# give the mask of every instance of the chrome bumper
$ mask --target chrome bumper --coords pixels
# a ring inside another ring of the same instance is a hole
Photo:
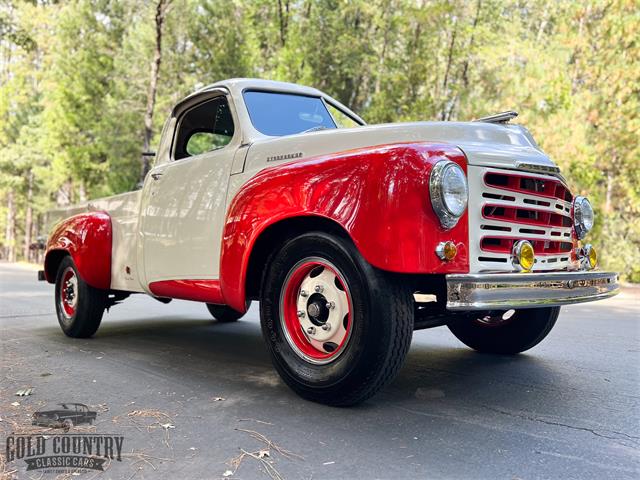
[[[618,274],[610,272],[596,272],[579,271],[577,272],[469,274],[456,274],[446,275],[447,291],[447,309],[453,311],[532,308],[564,305],[599,300],[619,294]]]

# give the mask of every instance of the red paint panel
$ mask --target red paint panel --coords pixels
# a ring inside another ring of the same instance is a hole
[[[374,266],[389,271],[408,273],[465,273],[469,271],[468,248],[468,221],[466,212],[453,229],[444,231],[431,207],[428,184],[432,166],[440,160],[449,159],[459,164],[466,173],[467,167],[466,157],[459,148],[444,144],[415,143],[384,145],[297,161],[263,170],[250,180],[238,193],[229,207],[223,238],[221,257],[221,273],[222,291],[228,304],[239,311],[245,311],[245,278],[252,247],[259,236],[267,227],[287,218],[306,216],[315,216],[333,220],[346,230],[365,259]],[[458,248],[458,256],[452,262],[443,262],[433,252],[440,241],[455,241]]]
[[[219,304],[224,304],[220,283],[218,280],[170,280],[166,281],[151,282],[149,288],[154,295],[160,297],[189,300],[203,302]]]
[[[91,212],[75,215],[57,224],[49,238],[45,258],[45,275],[48,282],[54,283],[56,272],[51,268],[50,264],[53,252],[60,251],[67,251],[71,256],[83,281],[96,288],[105,289],[110,289],[111,273],[112,229],[110,216],[104,212]]]

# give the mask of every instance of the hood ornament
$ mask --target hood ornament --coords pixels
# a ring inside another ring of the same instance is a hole
[[[475,122],[489,123],[500,124],[504,124],[517,117],[518,113],[514,111],[507,111],[488,116],[473,120]]]

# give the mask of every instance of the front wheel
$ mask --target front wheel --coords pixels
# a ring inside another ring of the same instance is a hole
[[[413,294],[400,277],[394,277],[369,265],[349,240],[340,236],[315,232],[301,235],[287,242],[273,258],[262,282],[261,301],[261,326],[275,367],[284,381],[296,392],[304,398],[324,404],[343,406],[357,404],[372,396],[396,375],[403,363],[409,348],[413,329]]]
[[[83,338],[91,337],[98,329],[105,309],[107,298],[107,291],[98,289],[89,285],[81,278],[71,257],[67,256],[61,261],[57,274],[55,288],[56,310],[58,321],[62,330],[68,337]]]
[[[542,341],[548,334],[555,324],[561,307],[548,307],[544,308],[501,311],[488,311],[462,317],[455,320],[448,324],[450,331],[462,342],[471,348],[483,353],[516,354],[528,350]]]

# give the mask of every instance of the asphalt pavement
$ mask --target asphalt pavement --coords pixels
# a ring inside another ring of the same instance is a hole
[[[556,327],[540,345],[520,356],[482,355],[468,349],[443,328],[415,332],[407,361],[396,380],[371,400],[354,408],[331,408],[301,400],[282,383],[272,367],[261,336],[257,304],[236,324],[216,324],[202,304],[178,301],[165,305],[139,294],[110,309],[94,339],[69,339],[60,332],[54,313],[53,286],[37,281],[34,268],[0,263],[0,442],[14,430],[30,430],[32,413],[63,402],[84,403],[99,413],[95,425],[74,427],[70,433],[94,432],[124,435],[123,457],[106,464],[106,470],[90,478],[247,479],[394,479],[640,479],[640,289],[629,288],[613,299],[563,308]],[[28,478],[23,459],[0,465],[7,477]],[[16,397],[17,390],[33,387],[31,396]]]

